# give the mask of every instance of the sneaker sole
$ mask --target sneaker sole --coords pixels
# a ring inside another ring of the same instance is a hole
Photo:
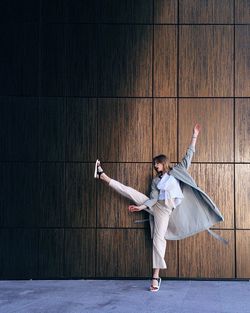
[[[97,178],[97,169],[99,161],[97,158],[95,165],[94,176],[94,178]]]

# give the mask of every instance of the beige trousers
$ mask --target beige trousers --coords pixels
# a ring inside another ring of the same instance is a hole
[[[167,207],[164,200],[159,200],[152,208],[152,214],[154,217],[154,222],[153,245],[153,268],[159,268],[163,269],[167,267],[165,260],[166,243],[165,236],[167,229],[170,215],[172,211],[172,207]],[[109,186],[125,197],[133,201],[137,205],[142,205],[148,198],[147,196],[130,187],[126,186],[115,180],[111,179]]]

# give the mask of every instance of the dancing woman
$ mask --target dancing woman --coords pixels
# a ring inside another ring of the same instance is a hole
[[[143,210],[148,211],[151,230],[151,236],[153,239],[153,272],[150,291],[155,292],[160,289],[161,279],[159,275],[161,269],[166,269],[167,265],[164,259],[166,248],[166,240],[175,240],[182,239],[195,234],[204,230],[208,230],[214,237],[223,241],[223,239],[209,229],[213,224],[223,221],[223,217],[216,206],[206,193],[199,188],[188,172],[195,149],[196,142],[200,129],[200,125],[196,124],[193,130],[191,142],[182,161],[174,166],[171,165],[169,160],[166,155],[161,154],[153,158],[153,165],[157,174],[152,181],[150,194],[149,198],[145,195],[130,187],[124,185],[106,175],[103,170],[99,160],[96,161],[95,168],[94,177],[105,182],[112,188],[122,195],[133,201],[136,205],[128,205],[129,212],[137,212]]]

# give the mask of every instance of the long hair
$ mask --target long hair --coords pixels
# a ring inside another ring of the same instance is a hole
[[[172,164],[171,164],[169,159],[166,155],[162,154],[155,156],[152,161],[153,165],[157,162],[157,163],[161,163],[163,166],[163,172],[167,172],[171,170],[172,168]]]

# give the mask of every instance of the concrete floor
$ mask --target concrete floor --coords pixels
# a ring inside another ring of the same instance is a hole
[[[31,281],[0,281],[0,313],[77,313],[88,312],[93,313],[97,312],[146,313],[161,313],[166,312],[177,313],[250,313],[250,281],[179,281],[163,280],[159,293],[152,293],[148,291],[149,281],[144,280],[41,280]]]

